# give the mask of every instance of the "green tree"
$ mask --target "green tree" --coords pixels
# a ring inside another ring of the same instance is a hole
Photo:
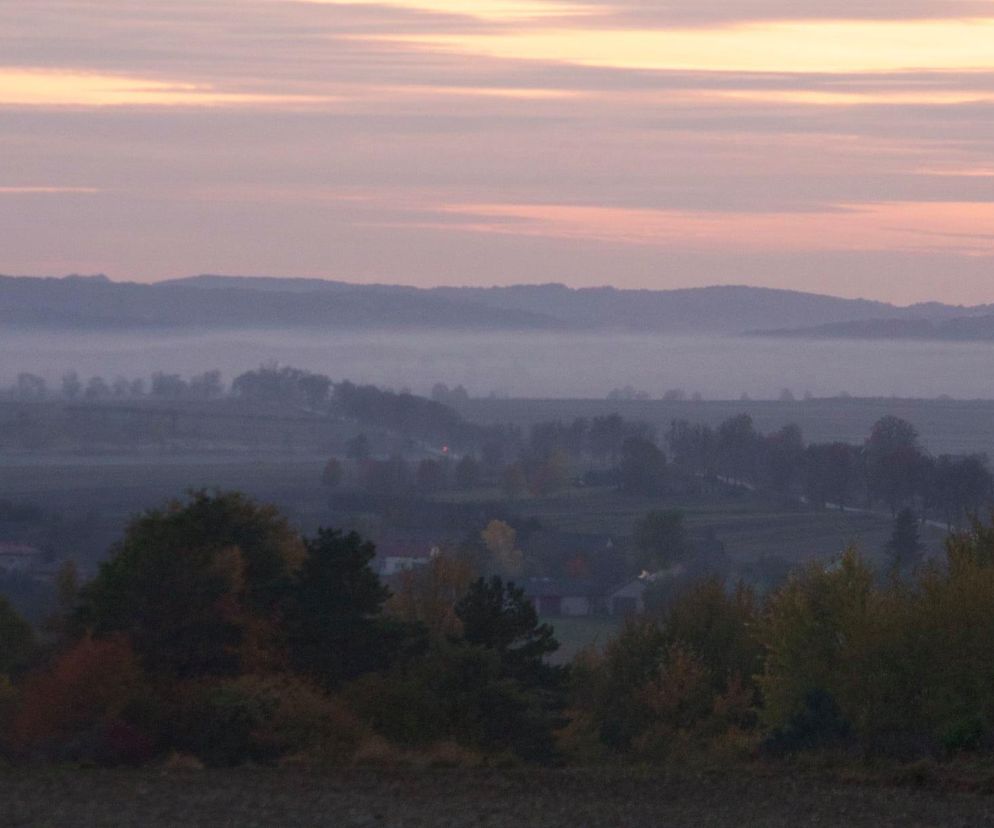
[[[506,669],[517,677],[540,677],[556,671],[545,662],[545,658],[559,649],[552,627],[539,621],[535,607],[520,588],[511,583],[504,583],[497,575],[488,579],[480,578],[471,584],[466,595],[456,606],[456,613],[463,625],[463,637],[468,643],[493,649],[499,654]]]
[[[685,526],[683,513],[677,509],[664,511],[651,511],[635,524],[633,539],[637,555],[635,563],[639,567],[647,569],[660,569],[670,567],[685,560],[691,549]]]
[[[756,479],[756,468],[761,438],[755,431],[751,417],[744,413],[725,420],[718,428],[716,436],[716,453],[719,470],[729,477],[739,481],[752,481]]]
[[[456,486],[463,490],[469,490],[474,488],[479,484],[481,475],[481,470],[479,462],[471,455],[465,455],[456,464],[454,473]]]
[[[386,668],[409,642],[411,631],[406,625],[382,615],[383,606],[390,594],[369,566],[376,552],[374,546],[353,532],[346,535],[334,530],[321,529],[315,537],[306,542],[306,558],[295,574],[283,612],[291,664],[299,671],[312,677],[326,687],[333,687],[367,672]]]
[[[662,618],[663,635],[668,647],[679,646],[690,650],[707,669],[716,692],[726,692],[730,682],[740,681],[751,687],[753,677],[762,667],[763,650],[754,632],[759,612],[754,591],[742,584],[729,591],[719,578],[709,578],[691,586],[676,599]]]
[[[917,432],[911,424],[895,416],[885,416],[875,423],[865,446],[867,485],[868,493],[871,499],[885,503],[895,515],[902,504],[909,500],[920,486],[925,457],[919,446]]]
[[[666,486],[666,455],[650,440],[637,437],[629,437],[623,442],[621,460],[619,468],[621,489],[627,493],[651,496],[660,493]]]
[[[920,536],[918,519],[912,510],[905,508],[900,511],[895,519],[891,537],[886,546],[891,570],[896,573],[913,569],[920,561],[923,549]]]
[[[850,715],[859,701],[861,691],[845,692],[850,686],[848,675],[852,670],[852,645],[862,633],[872,628],[873,572],[851,549],[836,566],[826,567],[813,563],[774,594],[770,599],[758,631],[766,652],[764,673],[757,678],[763,694],[763,716],[773,727],[782,727],[804,711],[809,696],[815,692],[827,692]]]
[[[767,436],[762,440],[764,477],[769,486],[775,491],[781,493],[789,491],[802,469],[805,449],[801,429],[792,423]]]
[[[850,502],[859,473],[862,456],[859,448],[843,442],[809,445],[805,451],[803,462],[805,495],[812,504],[820,507],[830,503],[839,508],[843,508]]]
[[[0,678],[19,671],[27,666],[35,647],[35,636],[31,627],[11,606],[5,598],[0,597]]]
[[[561,714],[565,706],[566,669],[548,663],[547,658],[560,647],[549,624],[540,623],[534,606],[521,589],[496,577],[488,579],[480,578],[471,584],[466,595],[456,606],[455,612],[463,626],[462,640],[469,645],[495,654],[498,661],[500,682],[511,682],[498,696],[508,721],[506,725],[513,748],[521,755],[532,758],[547,757],[554,752],[553,732],[566,723]]]
[[[261,505],[238,493],[209,494],[203,491],[192,493],[186,502],[174,501],[164,509],[149,511],[132,522],[93,582],[83,588],[75,626],[92,630],[97,637],[117,632],[127,633],[144,665],[153,672],[170,674],[180,678],[233,674],[255,662],[278,658],[279,643],[274,630],[276,611],[305,552],[302,541],[273,507]]]

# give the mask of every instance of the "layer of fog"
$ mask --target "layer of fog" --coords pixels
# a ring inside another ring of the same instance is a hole
[[[899,341],[809,341],[748,338],[709,338],[620,335],[403,333],[385,332],[311,334],[264,331],[182,335],[5,333],[0,383],[8,386],[22,370],[38,373],[54,384],[70,368],[85,378],[91,375],[138,377],[161,371],[190,375],[218,367],[228,379],[269,360],[327,374],[331,377],[425,392],[435,383],[462,384],[474,395],[598,398],[627,385],[659,398],[668,388],[700,393],[705,399],[776,398],[786,388],[796,395],[832,396],[844,393],[859,396],[989,398],[994,396],[994,344]]]

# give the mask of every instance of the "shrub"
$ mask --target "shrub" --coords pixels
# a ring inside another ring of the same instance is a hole
[[[764,701],[763,718],[774,729],[783,727],[796,715],[803,711],[809,694],[818,691],[828,692],[845,709],[845,700],[839,691],[838,683],[843,671],[848,668],[848,648],[854,637],[871,621],[868,610],[873,586],[873,572],[850,549],[836,567],[826,569],[814,563],[793,578],[770,598],[760,626],[760,635],[766,651],[765,670],[758,678]]]
[[[218,682],[197,682],[186,685],[180,691],[173,731],[169,737],[173,748],[195,755],[209,765],[228,766],[251,762],[269,763],[290,754],[303,754],[315,760],[341,762],[351,757],[363,736],[363,729],[355,717],[342,702],[331,698],[306,681],[287,675],[255,676],[248,675]]]
[[[825,690],[812,690],[804,698],[802,708],[795,712],[783,726],[773,731],[762,745],[763,751],[774,754],[788,754],[804,750],[835,747],[845,743],[851,733],[851,728],[848,722],[842,715],[834,699]]]
[[[14,611],[7,599],[0,596],[0,676],[9,676],[20,671],[27,666],[34,651],[35,643],[34,633],[30,625]]]
[[[497,652],[490,648],[470,645],[458,640],[436,642],[424,657],[384,673],[364,676],[347,689],[347,696],[359,715],[381,734],[400,745],[420,748],[443,741],[453,741],[466,748],[491,754],[510,752],[527,759],[548,759],[554,754],[554,731],[564,722],[549,712],[558,708],[555,699],[559,689],[533,686],[507,673]]]
[[[684,648],[695,656],[706,671],[710,686],[716,693],[725,693],[734,682],[739,688],[754,689],[753,677],[762,667],[763,649],[754,632],[758,614],[754,592],[742,584],[729,592],[720,578],[709,578],[690,587],[677,598],[662,619],[663,634],[668,644]]]
[[[97,761],[102,763],[139,762],[152,753],[153,738],[140,724],[149,696],[147,685],[129,641],[123,635],[101,640],[85,637],[58,657],[46,668],[27,677],[21,690],[20,701],[11,724],[10,745],[16,753],[57,758]]]

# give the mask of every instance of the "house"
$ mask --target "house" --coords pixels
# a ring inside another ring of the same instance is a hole
[[[607,598],[608,611],[613,616],[626,617],[645,613],[645,593],[648,587],[657,582],[673,580],[686,574],[686,566],[682,564],[677,564],[668,568],[654,572],[643,570],[638,577],[631,579],[608,593]]]
[[[611,591],[607,597],[609,615],[624,617],[640,614],[645,611],[644,593],[651,579],[640,576]]]
[[[36,569],[42,562],[43,555],[41,551],[28,545],[10,542],[0,542],[0,571],[10,573],[19,572],[28,572]]]
[[[442,552],[437,545],[427,549],[423,547],[415,547],[393,547],[380,555],[380,574],[385,577],[426,565]]]
[[[584,617],[601,614],[605,614],[604,588],[595,582],[588,580],[568,580],[549,578],[529,578],[522,586],[526,595],[532,602],[539,615],[546,617]]]
[[[416,529],[404,530],[386,529],[374,535],[375,557],[374,568],[381,577],[387,577],[428,564],[431,560],[439,555],[447,540],[443,533]]]

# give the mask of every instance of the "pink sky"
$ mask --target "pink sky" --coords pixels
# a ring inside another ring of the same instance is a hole
[[[393,3],[279,0],[32,0],[0,15],[0,273],[105,272],[114,279],[147,281],[202,272],[308,276],[427,285],[559,281],[574,285],[665,288],[731,283],[782,287],[908,303],[931,299],[970,304],[994,299],[994,0],[883,0],[875,4],[773,0],[397,0]]]

